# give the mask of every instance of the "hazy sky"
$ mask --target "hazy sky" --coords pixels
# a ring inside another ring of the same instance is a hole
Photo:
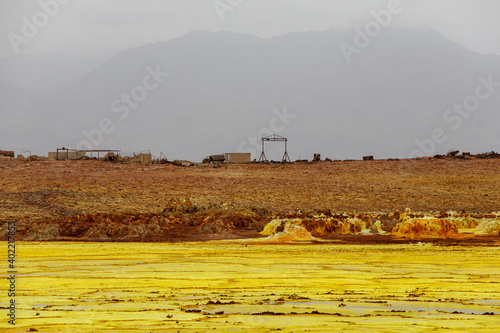
[[[135,46],[172,39],[193,30],[226,30],[247,33],[267,38],[295,31],[324,30],[333,26],[346,27],[363,26],[371,19],[370,12],[386,9],[390,3],[397,0],[36,0],[0,0],[0,57],[14,55],[16,47],[20,54],[48,52],[63,52],[70,55],[93,54],[111,55]],[[477,52],[500,54],[500,21],[498,17],[500,10],[500,0],[400,0],[403,11],[392,19],[391,25],[427,26],[437,30],[447,37],[456,41]],[[38,24],[35,31],[28,26]],[[12,40],[18,43],[14,48]]]

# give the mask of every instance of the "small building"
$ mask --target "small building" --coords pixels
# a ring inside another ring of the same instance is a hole
[[[0,149],[0,156],[13,157],[15,157],[15,155],[14,151],[1,151]]]
[[[151,162],[151,154],[148,154],[142,153],[138,155],[141,164],[150,164]]]
[[[226,154],[210,155],[203,159],[203,163],[247,163],[251,162],[251,153],[224,153]]]
[[[83,158],[86,156],[86,152],[82,151],[61,151],[57,152],[49,152],[48,155],[48,159],[51,160],[78,160]]]
[[[251,162],[251,153],[226,153],[224,154],[225,158],[225,162],[228,163],[247,163]]]

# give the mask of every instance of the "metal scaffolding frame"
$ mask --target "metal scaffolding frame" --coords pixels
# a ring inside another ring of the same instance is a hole
[[[268,162],[268,161],[265,154],[265,143],[266,141],[270,142],[274,142],[278,141],[280,142],[284,142],[284,146],[285,150],[282,159],[281,163],[290,162],[291,162],[289,156],[287,152],[287,143],[288,139],[284,137],[275,134],[269,136],[261,138],[262,142],[262,152],[260,156],[259,161],[260,162],[265,161],[263,162]]]

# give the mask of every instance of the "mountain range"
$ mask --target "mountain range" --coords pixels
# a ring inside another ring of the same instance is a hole
[[[333,159],[359,159],[367,154],[379,158],[419,156],[445,153],[452,149],[475,152],[500,150],[500,132],[497,125],[500,121],[500,56],[478,54],[429,29],[388,28],[347,61],[340,46],[345,42],[354,45],[355,31],[332,28],[321,32],[296,32],[269,40],[241,33],[196,31],[172,40],[129,49],[100,64],[92,60],[56,54],[21,56],[0,59],[0,149],[15,150],[26,149],[43,156],[61,146],[88,149],[121,149],[123,153],[149,150],[157,157],[161,151],[170,159],[185,159],[199,161],[206,155],[228,152],[249,152],[258,159],[260,152],[260,137],[274,133],[287,137],[289,154],[292,159],[311,159],[314,152]],[[268,159],[280,160],[283,148],[279,143],[265,144]],[[481,99],[475,97],[479,90]]]

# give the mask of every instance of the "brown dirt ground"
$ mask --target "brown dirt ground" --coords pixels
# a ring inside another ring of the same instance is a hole
[[[18,161],[0,161],[0,222],[15,220],[19,221],[56,220],[67,216],[104,213],[113,214],[160,214],[171,198],[187,197],[207,208],[218,210],[250,210],[264,216],[295,213],[299,210],[306,212],[330,211],[334,213],[390,212],[403,211],[408,207],[414,211],[433,212],[450,210],[485,213],[500,211],[500,159],[467,159],[447,158],[439,159],[389,161],[356,161],[282,164],[214,165],[197,165],[193,167],[180,167],[169,164],[140,165],[97,161],[36,161],[27,163]],[[257,231],[251,230],[253,236]]]

